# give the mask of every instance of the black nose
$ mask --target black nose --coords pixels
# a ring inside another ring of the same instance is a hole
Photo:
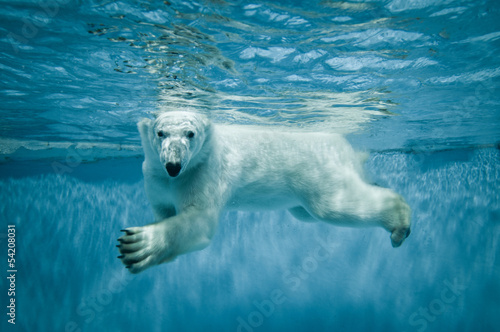
[[[171,177],[176,177],[179,173],[181,169],[181,164],[179,163],[167,163],[166,165],[166,169],[168,173]]]

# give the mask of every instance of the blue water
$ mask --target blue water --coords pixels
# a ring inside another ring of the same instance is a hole
[[[500,308],[500,57],[500,5],[498,1],[404,0],[362,2],[310,1],[118,1],[0,1],[0,287],[1,331],[456,331],[497,331]],[[210,247],[137,275],[129,275],[117,258],[116,239],[121,228],[150,223],[154,217],[144,192],[141,169],[142,152],[135,122],[159,110],[187,106],[209,113],[215,122],[247,124],[344,133],[356,148],[372,152],[365,167],[370,180],[401,193],[413,209],[412,234],[400,249],[391,248],[388,233],[380,229],[353,229],[301,223],[283,211],[256,213],[226,213]],[[7,323],[8,287],[8,225],[16,226],[16,325]]]

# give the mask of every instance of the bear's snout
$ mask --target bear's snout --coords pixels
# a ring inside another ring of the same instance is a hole
[[[180,163],[170,163],[170,162],[166,164],[166,169],[168,173],[171,177],[175,177],[179,174],[182,167]]]

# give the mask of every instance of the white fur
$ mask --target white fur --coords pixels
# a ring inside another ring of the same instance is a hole
[[[362,180],[361,155],[355,152],[345,139],[336,134],[287,132],[232,125],[213,125],[204,115],[188,112],[164,112],[154,120],[144,119],[138,124],[145,156],[143,167],[146,191],[154,211],[156,222],[142,227],[126,228],[126,234],[119,239],[122,262],[135,274],[151,266],[172,260],[178,255],[206,247],[214,233],[221,213],[228,209],[246,210],[287,209],[297,218],[306,221],[321,220],[335,225],[352,226],[382,226],[391,233],[391,240],[394,247],[399,246],[409,234],[410,224],[410,209],[401,196],[388,189],[368,184]],[[166,163],[181,163],[180,174],[171,177],[166,169]],[[189,139],[189,132],[195,136]]]

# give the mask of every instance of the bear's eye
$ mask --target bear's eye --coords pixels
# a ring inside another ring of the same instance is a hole
[[[164,135],[163,131],[158,131],[157,134],[158,137],[163,137]]]
[[[193,138],[195,134],[193,133],[195,132],[190,131],[187,133],[187,137],[191,139],[192,138]]]

